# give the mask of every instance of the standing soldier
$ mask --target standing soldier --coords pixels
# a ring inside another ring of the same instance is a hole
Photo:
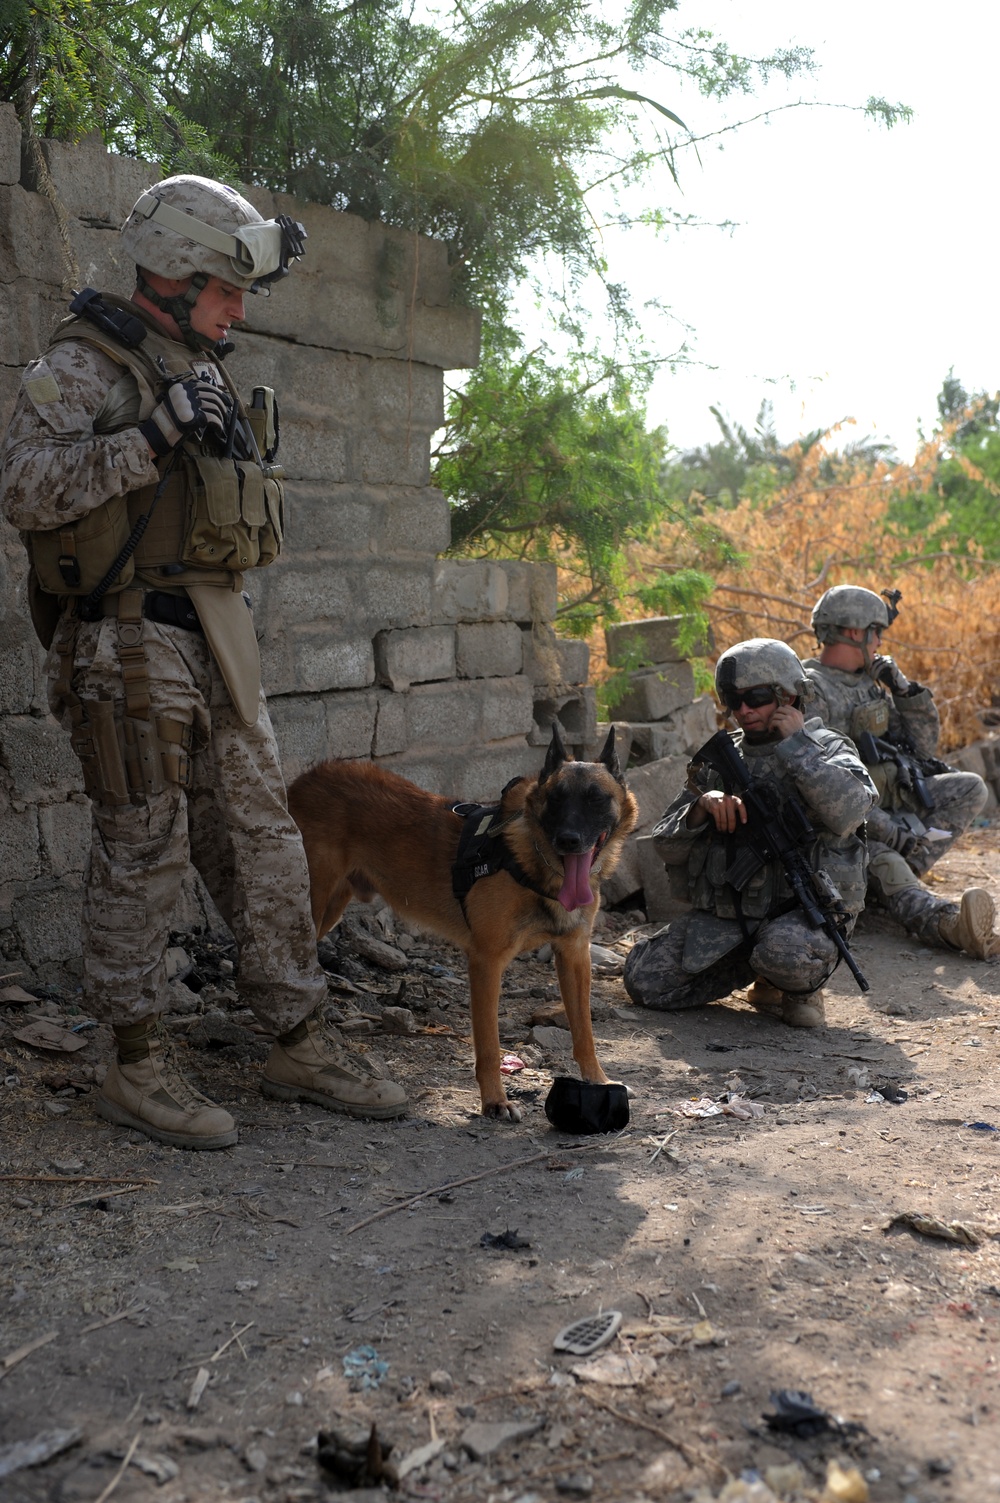
[[[856,743],[879,792],[879,806],[868,816],[869,888],[878,902],[910,933],[929,944],[986,959],[994,952],[995,904],[990,894],[983,888],[968,888],[957,903],[934,896],[919,879],[969,826],[987,802],[987,787],[977,774],[950,769],[936,757],[941,723],[931,690],[906,677],[892,658],[879,653],[883,635],[897,615],[898,592],[887,592],[887,601],[868,589],[847,585],[828,588],[813,610],[811,622],[821,649],[819,657],[805,662],[809,686],[808,711]]]
[[[361,1116],[393,1117],[407,1109],[402,1087],[372,1074],[344,1045],[321,1011],[327,985],[317,962],[302,841],[288,811],[275,741],[260,683],[260,662],[242,571],[272,563],[282,544],[282,501],[273,393],[258,387],[247,409],[222,364],[231,323],[244,319],[244,293],[267,290],[304,251],[304,227],[284,216],[266,221],[239,193],[218,182],[187,175],[165,179],[141,195],[121,230],[122,247],[137,266],[132,299],[82,292],[43,355],[27,367],[0,460],[0,503],[29,548],[32,617],[46,648],[51,708],[69,732],[92,804],[92,835],[83,912],[84,993],[88,1008],[111,1022],[118,1048],[97,1098],[100,1115],[171,1146],[225,1148],[238,1139],[234,1120],[187,1081],[160,1021],[169,925],[189,860],[197,868],[240,945],[240,993],[276,1040],[263,1070],[264,1094]]]
[[[741,797],[722,791],[720,777],[712,771],[677,796],[653,831],[653,841],[667,868],[679,871],[693,910],[633,948],[626,964],[623,983],[633,1001],[648,1008],[674,1010],[718,1000],[747,985],[750,1004],[794,1027],[819,1027],[825,1022],[823,986],[841,960],[837,945],[824,928],[812,926],[798,903],[778,860],[748,867],[749,878],[738,882],[733,875],[742,853],[747,813]],[[804,717],[801,707],[806,686],[804,668],[790,647],[775,639],[752,639],[726,650],[716,664],[716,693],[743,733],[739,747],[752,785],[782,814],[794,799],[812,826],[802,838],[802,857],[837,904],[836,927],[845,942],[865,899],[865,846],[858,832],[877,797],[872,782],[847,739]]]

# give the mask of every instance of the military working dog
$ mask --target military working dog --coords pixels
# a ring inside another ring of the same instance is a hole
[[[312,909],[318,939],[335,926],[352,896],[368,902],[378,892],[398,915],[460,947],[467,955],[476,1074],[485,1116],[517,1121],[521,1112],[506,1097],[502,1079],[498,1019],[501,978],[513,957],[547,943],[552,945],[563,1004],[570,1024],[574,1056],[584,1080],[608,1083],[595,1052],[590,1013],[591,966],[590,938],[599,903],[599,879],[611,873],[637,818],[637,804],[624,783],[611,732],[597,762],[571,760],[556,727],[538,778],[517,778],[507,785],[497,806],[468,805],[427,793],[400,776],[366,761],[327,761],[300,775],[289,788],[289,808],[301,831],[309,866]]]

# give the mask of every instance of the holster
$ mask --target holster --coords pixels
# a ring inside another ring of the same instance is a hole
[[[168,782],[186,789],[192,785],[192,725],[161,716],[152,721],[126,715],[116,720],[114,700],[106,699],[80,700],[71,709],[71,744],[81,764],[87,795],[107,806],[142,802],[148,797],[162,792]]]

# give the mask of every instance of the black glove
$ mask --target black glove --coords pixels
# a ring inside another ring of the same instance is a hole
[[[227,390],[206,379],[192,375],[174,380],[148,418],[138,426],[157,458],[168,456],[188,435],[201,441],[209,431],[221,441],[226,437],[234,401]]]
[[[891,691],[892,695],[905,697],[919,691],[919,687],[906,678],[892,657],[878,655],[873,658],[873,676]]]

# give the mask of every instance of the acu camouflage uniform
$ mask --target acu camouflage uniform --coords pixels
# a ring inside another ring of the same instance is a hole
[[[909,933],[931,945],[942,944],[940,925],[957,917],[960,905],[934,896],[918,879],[964,832],[984,807],[988,796],[984,782],[977,774],[958,771],[929,775],[924,779],[934,806],[931,812],[924,811],[909,789],[901,785],[893,762],[883,762],[869,769],[879,793],[879,805],[868,815],[869,886],[876,899]],[[899,732],[912,744],[918,756],[936,757],[941,721],[930,690],[922,687],[912,694],[889,694],[866,670],[841,670],[811,659],[804,662],[809,688],[807,710],[830,728],[854,739],[868,730],[878,737]],[[928,825],[950,832],[948,840],[906,839]],[[901,840],[908,846],[905,857],[899,853]]]
[[[183,876],[191,860],[240,944],[240,990],[264,1026],[283,1034],[311,1013],[327,994],[318,963],[308,901],[309,882],[301,838],[289,815],[274,735],[259,684],[259,664],[239,571],[181,568],[173,555],[168,490],[135,558],[135,575],[106,594],[100,619],[81,621],[74,597],[62,598],[47,666],[52,711],[71,731],[87,772],[86,725],[104,716],[107,729],[142,750],[142,736],[158,741],[164,774],[142,791],[132,784],[119,799],[91,786],[93,825],[83,922],[84,981],[88,1007],[118,1025],[161,1012],[167,936]],[[62,338],[27,368],[3,449],[0,500],[7,521],[26,532],[55,531],[88,516],[99,522],[105,503],[123,497],[127,507],[126,533],[162,478],[166,461],[155,462],[137,425],[157,400],[127,365],[87,339],[82,322],[79,337]],[[232,694],[183,587],[195,578],[248,634],[256,672]],[[129,302],[108,299],[148,325],[147,345],[157,351],[171,374],[190,369],[196,357]],[[187,626],[149,619],[143,608],[150,591],[174,596]],[[204,464],[207,451],[186,439],[183,463]],[[137,657],[145,660],[145,685],[133,677]],[[207,355],[197,357],[200,368],[217,363]]]
[[[679,876],[694,910],[633,948],[625,968],[625,986],[634,1003],[655,1009],[680,1009],[718,1000],[760,977],[786,994],[808,995],[820,988],[839,963],[838,951],[823,930],[811,928],[775,862],[761,868],[739,895],[725,881],[725,873],[738,850],[739,834],[721,834],[711,820],[689,829],[686,815],[700,794],[687,788],[678,795],[652,833],[657,848],[672,876]],[[843,931],[847,937],[864,902],[866,853],[859,831],[877,796],[874,785],[849,742],[811,718],[803,729],[778,742],[753,745],[744,740],[739,747],[755,783],[769,784],[781,799],[795,793],[804,805],[818,834],[808,857],[814,869],[826,872],[841,894],[849,917]],[[713,770],[704,791],[723,786]]]

